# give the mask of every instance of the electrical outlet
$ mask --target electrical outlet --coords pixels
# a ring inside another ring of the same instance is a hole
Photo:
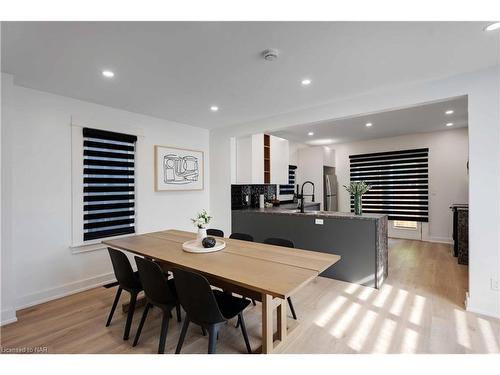
[[[490,279],[491,283],[491,289],[495,291],[499,291],[500,290],[499,283],[499,279],[497,278],[492,278]]]
[[[316,217],[315,222],[315,224],[322,225],[323,225],[323,219],[317,219]]]

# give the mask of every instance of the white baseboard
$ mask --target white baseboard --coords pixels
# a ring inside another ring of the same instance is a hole
[[[16,313],[15,309],[4,309],[6,310],[2,310],[0,314],[0,326],[3,326],[8,324],[13,323],[17,321]]]
[[[453,244],[453,239],[448,237],[429,236],[429,237],[421,239],[426,242],[442,243],[449,244]]]
[[[16,306],[16,310],[19,310],[60,298],[107,284],[116,280],[113,273],[109,273],[69,283],[58,287],[45,290],[20,297],[17,301]]]

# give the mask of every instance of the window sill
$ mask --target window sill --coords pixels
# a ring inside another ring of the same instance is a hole
[[[87,243],[74,244],[70,246],[72,254],[77,254],[96,251],[103,250],[107,249],[108,245],[102,243],[102,241],[122,238],[135,236],[135,234],[128,234],[124,235],[111,237],[85,242]]]

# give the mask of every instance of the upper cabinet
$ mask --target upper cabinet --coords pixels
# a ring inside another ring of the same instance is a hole
[[[288,141],[284,139],[270,135],[260,133],[249,136],[237,138],[235,142],[236,154],[236,184],[261,184],[265,183],[278,184],[288,184],[289,145]]]
[[[273,136],[270,136],[270,149],[271,155],[270,160],[271,172],[271,176],[270,180],[272,184],[288,184],[288,177],[289,155],[289,141],[285,139]]]

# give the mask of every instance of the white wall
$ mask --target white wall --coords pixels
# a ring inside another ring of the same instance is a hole
[[[231,153],[230,155],[236,155],[236,168],[235,172],[236,176],[235,183],[239,184],[250,183],[252,180],[252,136],[241,137],[235,138],[235,153]]]
[[[315,187],[315,202],[320,202],[320,209],[323,209],[323,168],[324,152],[323,147],[305,147],[298,150],[298,169],[300,172],[300,179],[296,180],[299,185],[299,189],[305,181],[310,181],[314,183]],[[304,194],[312,194],[312,188],[309,184],[304,187]],[[311,197],[306,197],[305,202],[311,202]]]
[[[209,209],[209,156],[208,151],[209,135],[207,130],[145,116],[12,85],[12,76],[2,75],[2,168],[2,266],[6,257],[12,257],[14,278],[5,283],[2,279],[2,294],[11,293],[16,296],[13,305],[17,308],[27,306],[112,279],[111,266],[107,252],[103,250],[74,254],[70,248],[71,240],[71,118],[76,124],[131,133],[140,133],[137,143],[137,204],[137,232],[144,232],[172,228],[192,230],[189,218],[203,208]],[[154,192],[153,163],[153,144],[168,145],[205,151],[205,189],[201,191],[177,192]]]
[[[210,132],[211,158],[211,179],[210,202],[216,225],[225,231],[230,230],[230,180],[230,161],[227,157],[230,150],[230,137],[250,134],[261,131],[272,131],[292,126],[410,106],[457,96],[468,95],[469,132],[469,200],[470,210],[469,249],[470,253],[469,274],[469,287],[470,297],[468,305],[469,310],[500,317],[500,292],[491,289],[491,278],[498,277],[500,268],[500,237],[499,233],[500,221],[500,171],[499,167],[500,153],[500,115],[499,111],[500,93],[500,69],[496,67],[433,81],[429,81],[381,90],[324,104],[319,106],[283,114],[236,126],[215,129]]]
[[[459,129],[449,129],[437,132],[416,134],[343,144],[337,144],[331,146],[335,151],[337,165],[336,171],[339,187],[339,210],[349,212],[350,208],[349,193],[341,186],[348,185],[350,178],[349,155],[416,148],[429,148],[429,225],[423,225],[423,238],[433,241],[444,242],[452,242],[452,215],[449,208],[452,203],[468,203],[468,177],[466,165],[468,158],[468,132],[466,128]]]

